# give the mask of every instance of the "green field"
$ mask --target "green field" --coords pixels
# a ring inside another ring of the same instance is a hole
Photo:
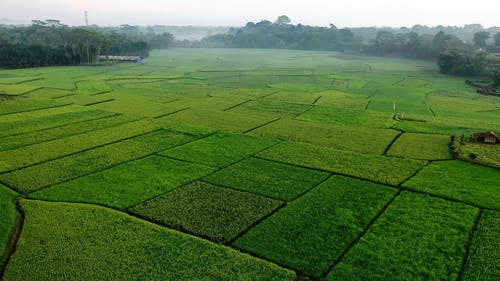
[[[499,278],[500,145],[460,144],[456,160],[450,150],[451,135],[459,136],[481,131],[500,131],[500,98],[479,95],[459,77],[442,75],[433,62],[383,57],[351,56],[335,52],[245,49],[184,49],[153,50],[144,64],[114,64],[100,66],[51,67],[0,71],[0,92],[10,96],[0,100],[0,280],[372,280],[495,280]]]

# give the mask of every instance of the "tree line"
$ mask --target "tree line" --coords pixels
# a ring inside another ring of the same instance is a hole
[[[0,67],[17,68],[48,66],[59,66],[89,64],[97,63],[100,55],[134,55],[147,57],[151,48],[165,48],[170,46],[175,40],[172,34],[166,33],[161,34],[137,32],[136,28],[126,25],[115,28],[104,28],[95,26],[83,27],[70,27],[61,23],[57,20],[34,20],[30,26],[0,26]]]

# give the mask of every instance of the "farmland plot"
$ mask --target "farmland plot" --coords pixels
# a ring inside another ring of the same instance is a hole
[[[4,186],[0,184],[0,262],[3,262],[5,253],[11,234],[14,229],[16,223],[16,219],[18,215],[16,210],[14,201],[16,197],[15,193]]]
[[[407,158],[427,160],[443,160],[452,158],[449,150],[450,138],[449,136],[443,135],[421,134],[405,133],[399,137],[396,141],[390,148],[387,153],[388,156],[395,156]]]
[[[290,271],[227,248],[137,219],[116,211],[89,205],[61,203],[49,203],[23,200],[21,205],[26,215],[25,225],[15,253],[6,269],[4,281],[39,280],[138,280],[265,280],[294,280],[295,274]]]
[[[468,236],[479,210],[473,207],[458,203],[451,202],[423,195],[404,192],[398,196],[371,228],[347,254],[328,276],[327,280],[449,280],[456,280],[460,269]]]
[[[335,176],[302,197],[294,201],[260,224],[235,242],[236,247],[288,266],[313,277],[320,277],[356,236],[360,234],[368,224],[397,191],[384,186],[339,176]]]

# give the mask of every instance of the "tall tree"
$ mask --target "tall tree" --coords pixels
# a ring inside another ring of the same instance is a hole
[[[480,47],[486,47],[486,40],[489,39],[490,35],[489,32],[485,31],[481,31],[474,33],[474,35],[473,40],[476,45]]]

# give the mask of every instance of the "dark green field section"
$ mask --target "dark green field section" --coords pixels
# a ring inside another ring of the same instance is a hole
[[[124,209],[140,203],[155,196],[204,176],[216,170],[206,166],[169,159],[157,156],[152,156],[143,159],[130,162],[99,172],[58,185],[30,194],[30,197],[40,199],[55,201],[77,202],[92,203],[120,209]]]
[[[137,120],[137,118],[121,115],[114,115],[114,116],[95,119],[64,125],[52,128],[44,129],[32,132],[29,132],[12,136],[8,136],[0,138],[0,151],[15,149],[37,143],[45,142],[70,136],[110,127]]]
[[[65,105],[69,103],[59,101],[45,100],[38,100],[28,99],[24,97],[19,97],[12,100],[6,100],[2,101],[2,105],[0,108],[0,116],[13,113],[24,112],[49,108]]]
[[[168,226],[219,242],[228,242],[249,227],[273,211],[281,205],[280,201],[248,193],[232,190],[201,182],[195,182],[159,196],[131,209],[133,213]]]
[[[500,210],[500,171],[497,169],[456,160],[451,161],[442,161],[432,163],[403,185],[409,188],[466,202],[486,208]]]
[[[3,137],[11,135],[15,135],[59,126],[67,124],[100,118],[115,115],[113,113],[97,110],[81,110],[77,108],[71,108],[66,112],[54,112],[54,114],[39,116],[33,116],[33,118],[22,119],[22,117],[30,113],[24,113],[20,116],[16,116],[4,122],[2,117],[0,117],[0,137]],[[61,109],[60,107],[51,110]],[[69,110],[75,110],[73,112]],[[14,115],[8,115],[9,117]]]
[[[464,272],[462,280],[500,280],[500,242],[498,238],[500,231],[500,213],[495,211],[484,211],[481,216],[479,223],[473,237],[470,252]]]
[[[236,247],[294,269],[314,277],[321,277],[333,262],[364,229],[383,207],[387,204],[397,191],[387,187],[359,180],[338,176],[334,176],[302,197],[294,201],[252,229],[234,243]]]
[[[16,195],[13,191],[10,190],[6,187],[0,184],[0,264],[4,261],[6,249],[7,249],[10,237],[15,227],[16,223],[17,213],[14,201],[15,201]]]
[[[388,156],[393,156],[416,159],[429,160],[444,160],[452,158],[449,147],[450,141],[450,136],[442,135],[423,134],[405,133],[398,138],[391,146],[387,153]]]
[[[259,152],[264,149],[277,143],[275,140],[243,135],[219,133],[190,143],[182,146],[177,147],[161,153],[159,154],[178,159],[215,167],[223,167],[231,164],[239,160]]]
[[[283,142],[273,147],[258,154],[259,157],[282,162],[304,166],[357,177],[392,185],[397,185],[403,182],[426,164],[426,161],[381,156],[366,154],[361,154],[338,150],[333,148],[319,147],[304,143],[290,142]]]
[[[310,189],[324,180],[329,176],[329,173],[289,165],[256,158],[249,158],[249,159],[239,162],[209,176],[204,179],[208,182],[240,190],[258,194],[282,200],[289,201],[294,199]]]
[[[451,202],[425,195],[403,192],[393,202],[369,230],[347,254],[328,276],[327,280],[457,280],[464,256],[469,234],[479,210],[463,204]]]
[[[0,180],[4,181],[24,193],[28,193],[36,191],[48,186],[60,183],[115,166],[121,163],[153,154],[162,150],[194,140],[192,136],[170,131],[159,130],[154,132],[149,133],[108,145],[43,163],[0,175]]]
[[[59,203],[49,203],[34,201],[22,201],[22,207],[26,215],[24,226],[15,254],[11,258],[4,275],[4,281],[39,280],[294,280],[295,276],[292,272],[225,247],[155,225],[106,208],[79,204]]]
[[[387,129],[377,129],[359,128],[335,125],[316,122],[310,122],[298,120],[283,119],[259,128],[251,132],[251,134],[269,137],[284,140],[310,143],[316,145],[364,153],[378,154],[382,155],[386,148],[399,133],[398,131]]]

